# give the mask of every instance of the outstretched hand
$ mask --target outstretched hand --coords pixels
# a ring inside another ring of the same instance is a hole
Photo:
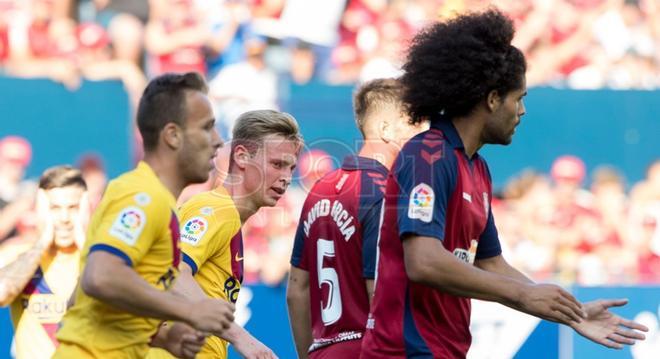
[[[632,345],[638,340],[644,340],[646,336],[638,331],[647,332],[648,328],[638,323],[621,317],[609,311],[608,308],[622,306],[628,303],[628,299],[613,299],[605,300],[601,299],[583,304],[583,308],[588,317],[579,322],[573,322],[570,326],[578,333],[584,337],[596,343],[600,344],[609,348],[620,349],[625,345]]]

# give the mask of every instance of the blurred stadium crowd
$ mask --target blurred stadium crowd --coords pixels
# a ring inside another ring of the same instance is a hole
[[[398,76],[408,39],[428,22],[458,12],[494,4],[510,15],[518,28],[514,44],[524,51],[529,61],[528,86],[550,86],[580,89],[652,89],[660,87],[660,0],[320,0],[0,0],[0,75],[16,77],[46,77],[77,90],[83,80],[121,79],[134,105],[149,78],[167,72],[197,71],[206,75],[224,139],[238,115],[252,109],[277,108],[283,84],[316,82],[348,84],[375,78]],[[602,168],[592,173],[590,186],[585,187],[585,165],[577,157],[558,158],[549,174],[525,172],[505,186],[493,207],[508,260],[536,279],[588,285],[646,283],[660,280],[660,161],[650,165],[645,181],[629,185],[615,168]],[[307,187],[339,161],[313,150],[300,158],[300,186],[292,187],[276,208],[263,208],[245,227],[245,283],[281,284],[286,275],[298,216]],[[8,242],[24,240],[37,230],[31,214],[36,184],[23,178],[32,155],[29,143],[20,137],[4,137],[0,144],[0,267],[13,257],[1,250]],[[87,155],[78,162],[89,188],[93,206],[99,200],[107,181],[101,159]]]
[[[559,282],[563,284],[599,285],[616,284],[660,284],[660,160],[650,165],[645,179],[631,186],[627,185],[623,176],[613,167],[600,167],[592,173],[590,186],[584,186],[586,175],[585,164],[575,156],[561,156],[554,162],[549,174],[526,172],[511,180],[493,201],[493,208],[505,255],[508,260],[536,280]],[[245,272],[244,283],[263,283],[273,286],[283,285],[289,266],[289,261],[299,214],[307,191],[318,178],[332,169],[337,160],[319,150],[310,150],[300,157],[298,184],[290,187],[276,207],[264,208],[247,222],[243,230],[245,241]],[[0,139],[0,268],[16,256],[11,249],[22,242],[33,240],[37,231],[33,206],[36,183],[23,177],[32,157],[30,143],[19,137],[10,136]],[[78,164],[88,185],[92,208],[99,201],[107,181],[100,159],[85,155]],[[203,188],[198,187],[183,193],[180,201]],[[206,188],[214,186],[211,180]]]
[[[528,86],[544,85],[583,89],[606,88],[625,89],[647,89],[660,87],[660,2],[656,0],[333,0],[317,1],[295,0],[0,0],[0,66],[6,75],[24,77],[49,77],[72,88],[79,86],[81,78],[94,79],[121,78],[135,102],[148,78],[166,72],[197,71],[206,75],[212,86],[211,93],[231,128],[232,119],[249,107],[277,107],[279,84],[315,81],[337,84],[397,75],[407,43],[413,34],[433,20],[470,9],[474,10],[491,5],[499,7],[516,21],[517,33],[514,44],[525,52],[529,62]]]

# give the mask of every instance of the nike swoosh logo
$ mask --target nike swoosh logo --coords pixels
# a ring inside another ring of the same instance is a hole
[[[235,256],[235,261],[238,262],[243,260],[243,257],[239,257],[239,255],[237,252]]]

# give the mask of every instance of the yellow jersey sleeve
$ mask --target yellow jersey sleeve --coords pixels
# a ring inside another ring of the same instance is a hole
[[[181,248],[183,260],[192,268],[194,275],[208,261],[215,258],[228,250],[229,242],[233,235],[240,229],[240,218],[231,199],[228,194],[219,195],[214,192],[204,192],[193,197],[180,208]]]
[[[103,250],[118,256],[131,266],[139,262],[152,246],[153,242],[162,236],[163,229],[168,227],[168,223],[171,217],[170,205],[158,197],[145,192],[141,192],[120,197],[106,206],[102,215],[97,218],[97,222],[91,231],[89,240],[90,246],[89,252]]]
[[[181,242],[182,260],[191,267],[194,276],[197,273],[200,267],[219,250],[217,241],[214,240],[219,229],[219,225],[214,220],[211,215],[206,215],[197,210],[189,208],[186,210],[184,205],[181,210]]]

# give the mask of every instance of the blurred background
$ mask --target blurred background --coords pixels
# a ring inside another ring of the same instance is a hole
[[[513,18],[518,32],[513,42],[528,58],[526,113],[512,145],[482,150],[490,165],[497,194],[492,205],[507,260],[535,279],[570,286],[578,293],[623,288],[652,301],[627,314],[632,317],[643,314],[656,331],[640,349],[610,354],[576,341],[571,356],[656,357],[660,349],[658,315],[660,311],[660,101],[660,0],[76,0],[0,0],[0,267],[12,259],[2,255],[2,242],[35,229],[33,207],[36,179],[46,167],[70,162],[83,170],[95,205],[99,201],[108,180],[131,168],[140,159],[140,139],[134,124],[135,106],[148,79],[166,72],[198,71],[207,77],[221,135],[228,140],[237,115],[248,110],[270,108],[290,112],[298,119],[306,142],[295,184],[276,207],[263,209],[245,225],[245,290],[241,292],[244,325],[284,358],[293,357],[283,296],[295,228],[307,189],[324,173],[339,166],[343,156],[358,151],[360,137],[352,118],[351,97],[354,85],[373,78],[398,76],[410,38],[428,23],[460,12],[496,6]],[[479,352],[479,336],[476,330],[474,357],[521,357],[531,331],[507,355]],[[553,341],[532,352],[558,357],[561,346]],[[257,313],[273,309],[273,302],[282,307],[268,319]],[[212,182],[185,191],[184,197],[211,186]],[[3,338],[10,338],[11,324],[2,322]],[[557,327],[550,327],[558,344],[561,336]]]

